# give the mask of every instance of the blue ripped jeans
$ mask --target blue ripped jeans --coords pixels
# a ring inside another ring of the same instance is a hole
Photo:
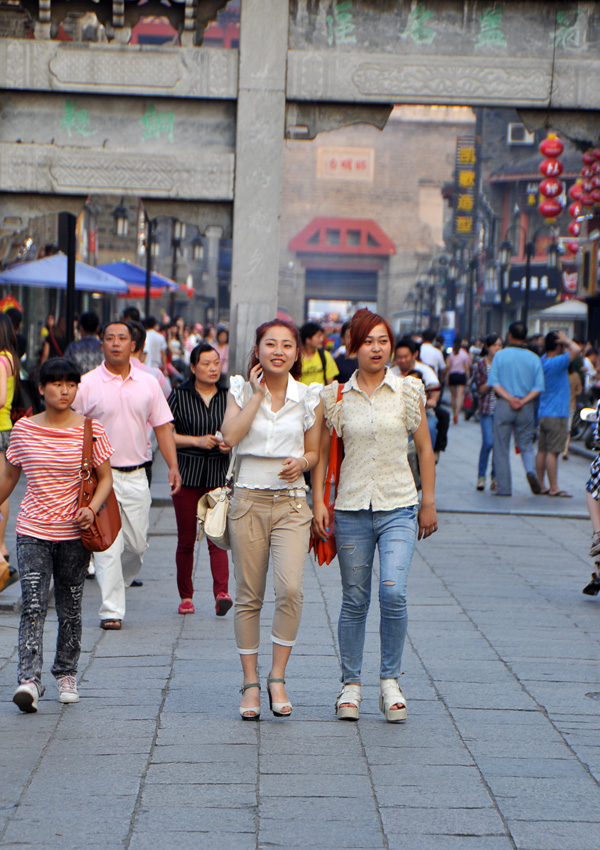
[[[409,568],[412,560],[418,529],[418,505],[387,511],[335,511],[335,535],[343,589],[343,597],[338,626],[338,637],[342,666],[342,682],[360,682],[366,622],[371,596],[371,580],[375,548],[378,548],[380,567],[379,588],[381,657],[380,678],[397,678],[401,672],[401,661],[407,629],[406,591]]]

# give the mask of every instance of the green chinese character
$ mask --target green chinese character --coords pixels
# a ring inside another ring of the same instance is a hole
[[[166,135],[169,141],[174,141],[174,114],[165,112],[163,113],[158,113],[154,105],[150,105],[141,119],[139,119],[143,126],[143,131],[142,140],[156,138],[160,138],[162,134]]]
[[[576,9],[572,11],[562,11],[557,13],[557,32],[549,38],[554,41],[555,46],[571,50],[580,48],[580,38],[579,27],[577,26],[579,13]]]
[[[65,130],[70,138],[74,134],[86,136],[92,135],[98,131],[89,129],[89,119],[87,113],[87,109],[77,109],[76,100],[66,100],[63,116],[61,120],[61,127]]]
[[[507,40],[501,28],[502,18],[502,11],[495,11],[488,9],[479,16],[479,21],[481,29],[477,40],[475,44],[475,48],[500,47],[507,47]]]
[[[435,30],[425,25],[433,16],[433,12],[425,8],[423,3],[418,3],[415,9],[410,12],[406,28],[403,33],[399,33],[399,38],[405,39],[409,38],[417,44],[424,44],[428,45],[432,44],[436,36]]]
[[[356,44],[356,37],[354,33],[355,27],[352,18],[352,5],[351,0],[346,0],[335,5],[333,13],[326,16],[327,30],[327,41],[329,46],[335,44]]]

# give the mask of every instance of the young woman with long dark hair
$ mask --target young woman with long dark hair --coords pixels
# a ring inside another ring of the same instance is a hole
[[[242,697],[239,712],[244,720],[258,720],[260,713],[260,684],[257,673],[260,623],[270,553],[273,559],[275,606],[271,635],[272,661],[266,687],[273,715],[289,718],[293,708],[285,690],[285,671],[299,628],[303,601],[302,586],[312,515],[307,503],[303,474],[317,463],[322,415],[321,384],[300,384],[302,351],[297,327],[288,322],[276,319],[261,325],[257,330],[246,382],[242,376],[233,376],[222,431],[227,446],[238,446],[239,470],[229,515],[232,554],[236,579],[235,632],[243,670]]]

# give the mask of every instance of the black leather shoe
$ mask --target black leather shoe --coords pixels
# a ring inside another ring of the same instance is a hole
[[[143,586],[143,582],[139,580],[135,579],[131,582],[130,587],[139,587]]]

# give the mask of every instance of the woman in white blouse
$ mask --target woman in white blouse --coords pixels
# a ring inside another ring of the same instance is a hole
[[[239,711],[243,720],[258,720],[260,713],[260,685],[257,672],[260,621],[270,553],[273,559],[275,606],[271,635],[272,645],[272,663],[267,685],[270,706],[274,715],[288,718],[293,710],[285,689],[285,670],[296,638],[301,616],[303,598],[302,589],[312,514],[307,504],[303,474],[317,463],[322,419],[321,384],[306,386],[296,380],[301,374],[301,347],[297,327],[285,321],[275,320],[259,326],[249,366],[248,383],[240,376],[233,376],[222,431],[227,446],[238,446],[239,471],[229,514],[232,556],[236,580],[235,633],[243,671],[242,697]]]
[[[358,357],[358,369],[344,387],[341,400],[337,402],[338,384],[334,383],[323,390],[324,416],[320,460],[313,474],[313,505],[315,530],[323,539],[328,536],[329,513],[322,496],[332,429],[344,440],[344,454],[335,506],[335,536],[343,590],[342,606],[338,624],[338,636],[342,666],[342,688],[336,702],[338,719],[358,720],[361,699],[361,672],[374,554],[378,547],[381,652],[379,706],[387,721],[396,723],[407,719],[406,702],[398,684],[407,625],[406,598],[407,578],[416,540],[427,537],[438,529],[434,499],[435,465],[425,412],[422,382],[410,377],[397,377],[386,368],[392,353],[392,329],[383,317],[361,309],[352,320],[349,355]],[[408,439],[412,435],[419,458],[422,486],[422,501],[420,506],[407,455]]]

